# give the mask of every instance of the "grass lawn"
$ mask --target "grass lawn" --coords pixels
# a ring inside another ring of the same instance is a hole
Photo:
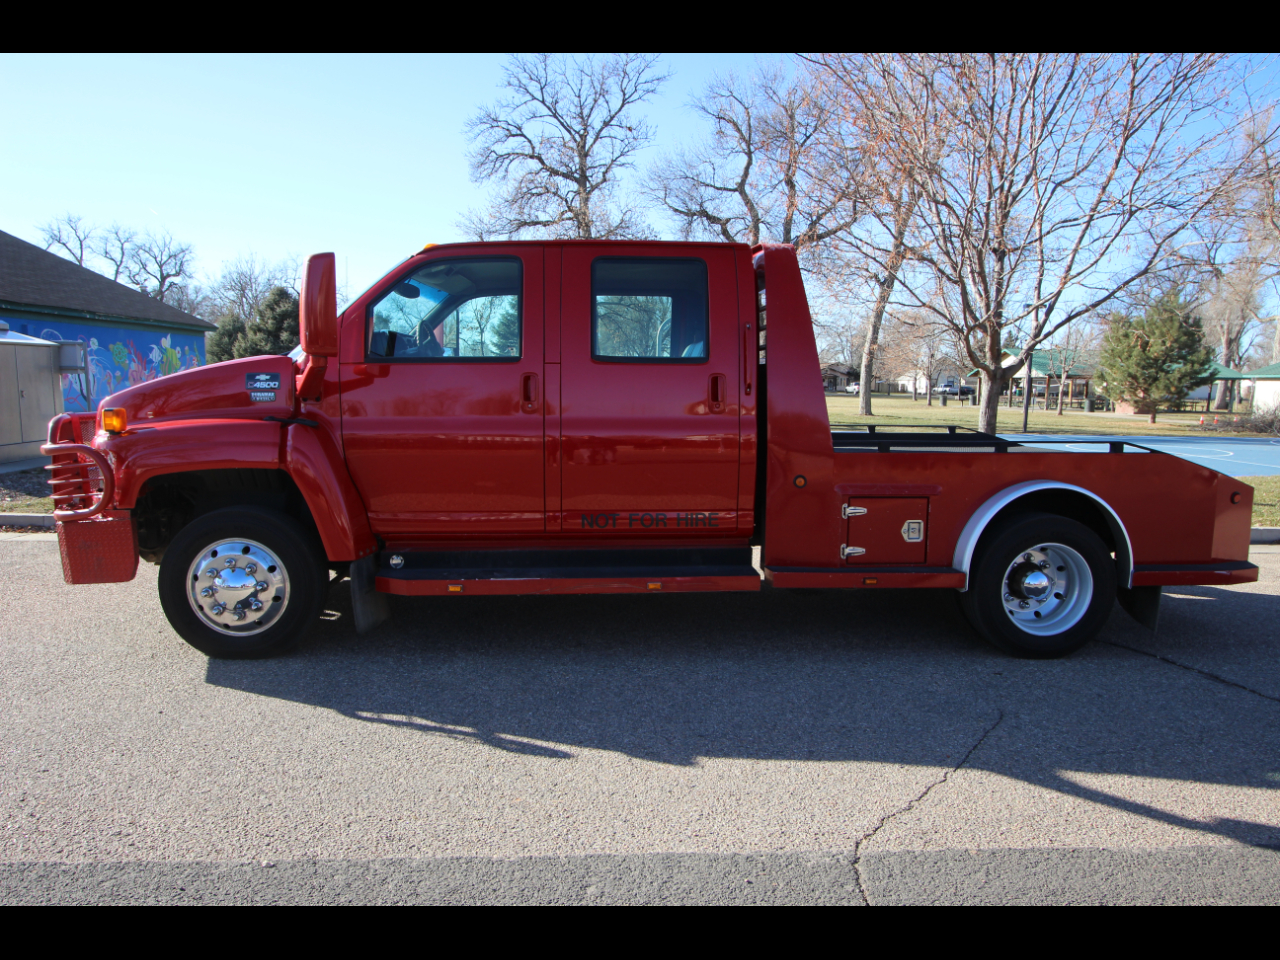
[[[872,418],[862,417],[858,412],[859,397],[840,394],[826,394],[827,405],[832,427],[854,427],[872,423],[884,428],[914,424],[954,424],[977,429],[979,411],[976,406],[961,405],[952,399],[944,408],[936,397],[930,406],[923,397],[913,402],[909,395],[872,396]],[[1148,423],[1146,417],[1099,413],[1087,414],[1077,410],[1057,415],[1055,411],[1031,410],[1028,428],[1031,433],[1129,436],[1138,435],[1206,435],[1207,431],[1199,425],[1200,413],[1159,414],[1155,424]],[[998,433],[1017,433],[1022,431],[1022,411],[1020,405],[1012,409],[1002,404],[998,413]],[[1219,415],[1223,432],[1229,432],[1230,416]]]
[[[1280,527],[1280,476],[1254,477],[1239,477],[1240,480],[1254,487],[1254,497],[1252,517],[1252,526]]]
[[[53,500],[48,494],[49,488],[46,482],[47,472],[41,468],[6,474],[0,474],[0,513],[34,513],[47,514],[53,512]]]

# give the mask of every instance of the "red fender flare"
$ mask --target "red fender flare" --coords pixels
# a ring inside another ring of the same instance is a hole
[[[293,423],[285,429],[283,464],[309,506],[329,560],[335,562],[357,560],[374,552],[378,547],[368,521],[366,508],[350,477],[341,454],[329,433],[322,429]]]

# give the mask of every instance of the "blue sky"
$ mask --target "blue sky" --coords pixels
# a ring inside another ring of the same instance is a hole
[[[0,185],[0,229],[39,244],[39,225],[70,211],[102,225],[116,221],[139,230],[166,230],[195,247],[199,272],[217,275],[223,262],[251,252],[270,260],[332,249],[354,295],[424,243],[463,239],[456,225],[460,213],[483,202],[483,191],[469,181],[463,125],[477,107],[498,98],[504,55],[268,56],[48,56],[0,55]],[[703,130],[686,105],[714,73],[753,68],[755,55],[667,55],[662,60],[673,76],[646,114],[657,129],[658,145],[639,159],[641,170],[661,148],[695,139]]]

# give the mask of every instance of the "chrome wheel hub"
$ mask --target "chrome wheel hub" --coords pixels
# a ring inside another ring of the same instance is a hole
[[[263,545],[252,540],[230,539],[211,544],[196,557],[188,571],[188,598],[194,611],[206,625],[221,633],[233,636],[251,635],[266,629],[283,614],[289,600],[289,583],[287,573],[279,559]]]
[[[1062,544],[1048,543],[1023,552],[1009,564],[1002,582],[1003,604],[1006,613],[1021,630],[1031,634],[1045,636],[1061,633],[1075,625],[1087,611],[1093,592],[1093,578],[1087,562],[1075,549]]]

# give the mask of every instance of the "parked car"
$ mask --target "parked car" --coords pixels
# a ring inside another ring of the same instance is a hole
[[[945,394],[949,396],[967,396],[972,395],[976,392],[973,387],[961,384],[962,385],[941,385],[933,389],[933,394]]]

